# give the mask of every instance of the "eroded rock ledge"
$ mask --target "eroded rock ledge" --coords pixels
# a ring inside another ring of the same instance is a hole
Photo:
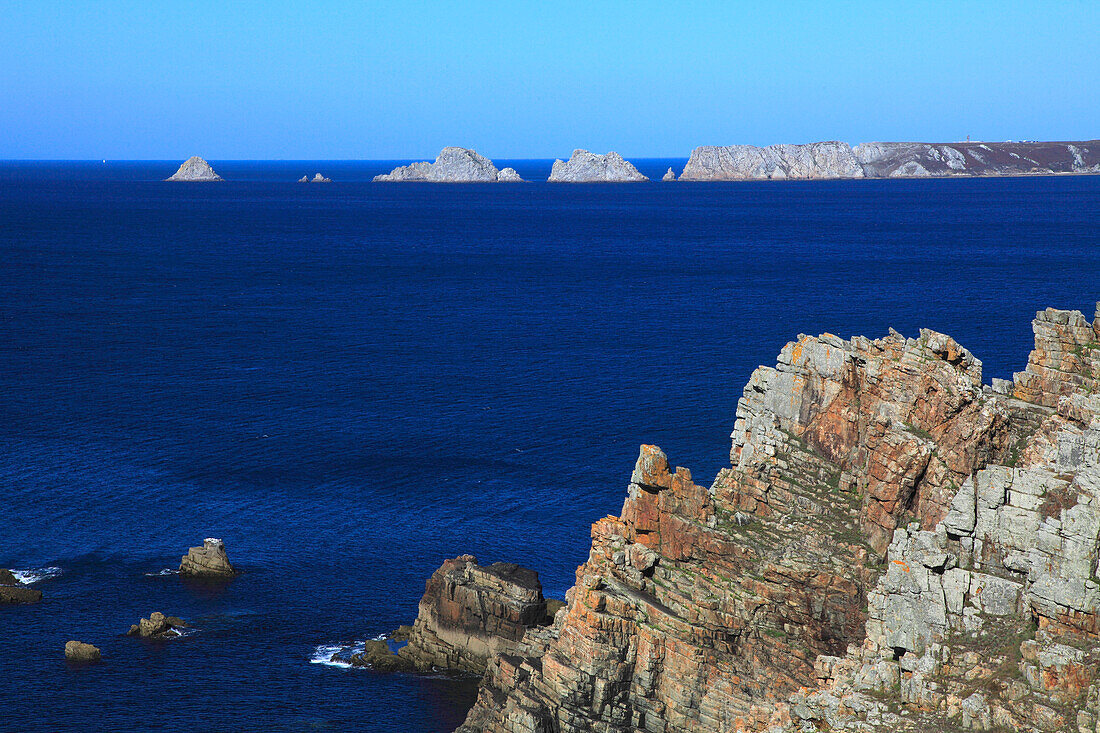
[[[490,660],[477,702],[461,730],[524,733],[671,731],[924,731],[937,730],[1100,731],[1100,570],[1100,409],[1095,356],[1100,347],[1100,324],[1075,311],[1046,310],[1035,317],[1036,346],[1025,371],[996,391],[982,385],[981,362],[947,335],[926,331],[909,340],[894,332],[880,339],[801,336],[782,350],[776,366],[757,369],[738,404],[730,464],[708,488],[695,484],[688,469],[674,468],[655,446],[642,446],[621,513],[593,524],[591,552],[552,627],[529,629],[514,650]]]

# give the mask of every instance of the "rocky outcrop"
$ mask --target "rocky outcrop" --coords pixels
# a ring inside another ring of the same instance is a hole
[[[1033,143],[927,143],[883,142],[863,143],[852,149],[847,143],[833,141],[806,144],[759,147],[745,145],[723,146],[703,146],[696,148],[680,177],[681,181],[707,181],[773,179],[879,178],[967,176],[1003,176],[1066,173],[1100,173],[1100,141]]]
[[[433,163],[419,162],[395,168],[391,173],[375,176],[374,182],[421,182],[444,183],[512,182],[522,180],[514,169],[508,168],[500,172],[491,161],[472,150],[458,147],[445,147]]]
[[[664,175],[663,175],[661,180],[664,182],[670,182],[678,180],[673,169],[669,167]]]
[[[126,635],[147,639],[171,639],[182,635],[182,629],[188,628],[189,624],[177,617],[167,616],[160,612],[153,612],[149,617],[140,619],[138,624],[132,625]]]
[[[179,569],[180,576],[215,579],[232,577],[238,573],[229,561],[223,541],[216,538],[206,538],[202,546],[190,548],[187,555],[183,556]]]
[[[547,606],[536,572],[511,563],[496,563],[481,567],[474,556],[465,555],[445,562],[429,579],[419,606],[419,614],[408,635],[408,644],[400,649],[399,656],[421,671],[428,671],[434,668],[479,673],[484,671],[488,659],[498,654],[510,652],[523,637],[527,629],[548,623]]]
[[[83,663],[99,661],[101,657],[100,649],[90,644],[80,642],[75,640],[71,640],[66,643],[64,650],[65,658],[68,662],[79,663]]]
[[[12,604],[35,603],[41,600],[43,592],[23,585],[9,569],[0,568],[0,604]]]
[[[333,181],[329,178],[325,177],[320,173],[316,173],[314,177],[311,180],[308,176],[304,176],[297,181],[300,183],[328,183]]]
[[[641,174],[635,167],[615,151],[603,155],[595,154],[583,149],[576,149],[568,161],[555,160],[548,181],[562,183],[631,182],[649,181],[647,177]]]
[[[1052,315],[1047,310],[1036,320],[1036,365],[1063,367],[1040,374],[1042,386],[1014,397],[982,385],[981,363],[950,337],[928,330],[909,340],[894,332],[880,339],[801,336],[782,350],[776,366],[757,369],[738,403],[730,460],[709,489],[695,484],[689,471],[672,467],[658,447],[642,446],[621,513],[593,524],[591,552],[553,625],[529,630],[513,651],[492,658],[463,731],[581,733],[846,730],[867,732],[947,730],[1096,731],[1100,711],[1098,616],[1100,609],[1100,396],[1060,360],[1066,344],[1086,345],[1082,314]]]
[[[167,179],[167,181],[196,182],[204,182],[221,181],[223,180],[204,159],[198,156],[192,156],[180,166],[176,173]]]
[[[1031,352],[1025,370],[1014,375],[1013,393],[1018,399],[1056,408],[1063,397],[1077,391],[1100,392],[1100,307],[1091,323],[1079,312],[1049,308],[1037,313],[1033,325],[1035,336],[1035,349]]]
[[[724,146],[702,146],[694,149],[680,177],[681,181],[768,179],[851,178],[863,177],[863,171],[848,143],[832,141],[799,145],[774,145],[761,148],[748,145]]]

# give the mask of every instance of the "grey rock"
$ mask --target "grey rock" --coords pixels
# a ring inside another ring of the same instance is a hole
[[[396,168],[390,173],[376,176],[373,180],[377,182],[412,182],[457,183],[493,182],[501,181],[510,182],[522,180],[513,169],[505,169],[508,173],[502,174],[491,161],[472,150],[458,147],[445,147],[433,163],[419,162]]]
[[[680,178],[685,181],[749,180],[758,179],[881,178],[909,178],[963,176],[1004,176],[1065,173],[1100,173],[1100,141],[1071,142],[987,143],[976,142],[954,143],[878,142],[862,143],[853,148],[844,142],[831,141],[796,145],[775,145],[764,147],[745,145],[723,146],[702,146],[695,149]]]
[[[548,182],[584,183],[601,182],[638,182],[650,180],[615,151],[603,155],[595,154],[583,149],[576,149],[568,161],[555,160]]]
[[[202,546],[190,548],[187,555],[182,558],[179,570],[181,576],[220,578],[225,578],[234,576],[238,573],[230,563],[222,540],[215,538],[206,538]]]
[[[865,175],[848,143],[831,141],[799,145],[774,145],[761,148],[748,145],[724,146],[701,146],[694,150],[680,177],[681,181],[776,179],[859,178]]]
[[[300,183],[325,183],[332,182],[330,178],[325,177],[320,173],[316,173],[312,179],[308,178],[308,176],[304,176],[297,181]]]
[[[71,640],[66,643],[64,652],[66,660],[71,662],[80,663],[93,662],[101,659],[101,653],[99,648],[89,644],[74,640]]]
[[[220,181],[225,180],[220,177],[204,159],[198,156],[192,156],[180,166],[176,173],[167,179],[167,181],[188,182],[205,182]]]
[[[500,182],[523,182],[523,180],[515,170],[515,168],[507,167],[500,170],[497,179]]]
[[[661,180],[664,182],[671,182],[677,180],[676,174],[670,166],[664,175],[663,175]]]

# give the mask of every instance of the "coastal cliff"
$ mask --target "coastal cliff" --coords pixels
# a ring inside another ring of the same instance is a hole
[[[445,147],[432,164],[425,161],[395,168],[388,174],[382,174],[374,177],[373,182],[422,182],[445,183],[508,182],[521,182],[522,180],[514,169],[508,168],[500,170],[488,159],[472,150],[458,147]]]
[[[642,446],[621,512],[593,524],[591,551],[552,626],[527,631],[516,651],[491,660],[476,703],[461,730],[518,733],[672,731],[918,731],[939,730],[1100,731],[1100,581],[1097,568],[1100,539],[1100,315],[1091,323],[1080,312],[1049,309],[1035,316],[1035,347],[1025,371],[994,389],[983,385],[981,362],[950,337],[927,329],[908,339],[893,331],[882,339],[801,336],[784,347],[775,366],[756,369],[738,402],[729,465],[707,489],[654,446]]]
[[[1100,173],[1100,141],[1073,142],[929,143],[883,142],[862,143],[853,148],[846,143],[833,141],[796,145],[776,145],[761,147],[746,145],[696,147],[679,179],[685,181],[752,180],[759,179],[896,178],[964,176],[998,176]]]

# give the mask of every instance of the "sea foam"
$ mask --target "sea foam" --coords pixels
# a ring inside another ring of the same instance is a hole
[[[28,585],[59,576],[62,572],[61,568],[53,566],[40,568],[23,570],[18,570],[12,569],[11,572],[19,582]]]

